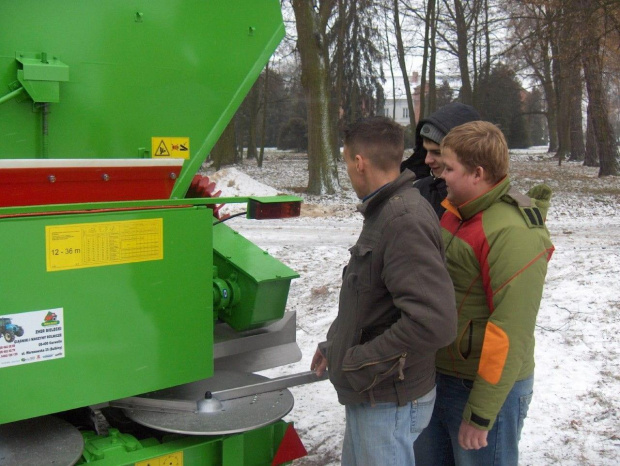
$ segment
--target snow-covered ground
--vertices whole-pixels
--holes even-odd
[[[550,264],[537,326],[535,393],[521,439],[521,465],[620,465],[620,177],[596,178],[597,170],[566,162],[561,166],[540,148],[512,152],[511,177],[523,191],[540,182],[548,183],[555,191],[547,221],[556,249]],[[354,210],[357,200],[351,188],[342,163],[340,176],[343,191],[337,195],[316,197],[299,194],[307,184],[307,158],[300,154],[270,151],[261,170],[250,160],[215,174],[224,195],[268,195],[276,193],[296,194],[304,198],[301,218],[259,222],[234,217],[227,224],[300,273],[301,277],[292,282],[287,309],[297,312],[297,338],[304,357],[299,363],[268,371],[266,375],[275,376],[308,370],[317,343],[322,340],[336,314],[341,272],[349,257],[348,249],[355,241],[361,228],[361,216]],[[290,389],[295,397],[295,407],[285,419],[294,422],[309,454],[295,465],[338,465],[344,428],[344,412],[330,383],[326,381]]]

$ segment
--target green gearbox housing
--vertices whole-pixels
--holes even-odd
[[[291,280],[300,276],[288,267],[281,263],[249,241],[237,232],[224,224],[219,224],[214,227],[214,262],[219,280],[214,286],[214,297],[219,318],[227,323],[236,330],[247,330],[281,318],[285,308]],[[227,305],[222,304],[227,300]],[[222,280],[226,283],[221,285]],[[221,303],[221,308],[217,307]]]

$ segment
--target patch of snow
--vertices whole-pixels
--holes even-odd
[[[216,191],[222,190],[220,197],[242,197],[255,196],[259,197],[274,196],[280,194],[276,189],[260,182],[247,175],[241,171],[233,167],[228,167],[209,175],[209,179],[216,183]],[[227,203],[220,209],[221,215],[235,214],[246,210],[246,203],[237,204]]]

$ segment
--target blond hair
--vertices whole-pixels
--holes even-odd
[[[509,157],[506,139],[500,129],[492,123],[483,121],[473,121],[453,128],[441,142],[441,150],[448,148],[455,152],[460,163],[471,173],[478,166],[483,168],[486,175],[486,179],[493,183],[497,183],[508,174],[509,164]]]

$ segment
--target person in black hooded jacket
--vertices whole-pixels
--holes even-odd
[[[439,177],[443,169],[439,147],[444,136],[453,128],[468,122],[480,120],[480,116],[476,109],[471,106],[457,102],[453,102],[439,109],[426,118],[419,121],[416,128],[414,152],[410,157],[401,163],[401,172],[407,169],[413,171],[416,176],[415,187],[419,189],[420,193],[431,205],[440,219],[445,210],[441,204],[447,194],[445,181]]]

